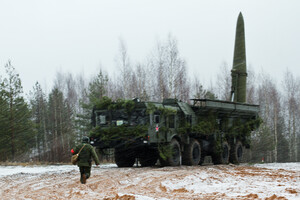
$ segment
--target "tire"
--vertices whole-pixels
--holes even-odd
[[[167,160],[165,160],[161,157],[159,155],[159,160],[160,166],[164,167],[165,166],[170,166],[170,165]]]
[[[156,164],[158,157],[157,152],[155,150],[149,149],[148,149],[143,156],[140,157],[140,163],[142,167],[154,166]]]
[[[134,165],[135,161],[135,157],[131,151],[122,149],[115,149],[115,163],[116,163],[118,167],[132,167]]]
[[[173,138],[170,143],[169,145],[171,150],[170,156],[169,154],[165,161],[163,158],[159,157],[160,163],[163,166],[179,166],[180,164],[180,159],[181,155],[180,146],[179,142],[174,138]]]
[[[204,152],[201,152],[201,156],[200,160],[199,165],[202,165],[204,163],[205,157],[206,156]]]
[[[241,142],[239,141],[238,140],[234,146],[233,144],[233,147],[230,152],[230,162],[236,164],[238,164],[242,162],[243,158],[243,146]]]
[[[183,156],[183,160],[182,160],[184,165],[188,165],[190,166],[194,165],[198,165],[200,161],[201,157],[201,147],[199,142],[195,139],[191,139],[190,144],[186,145],[184,151]]]
[[[227,164],[229,163],[230,147],[228,143],[229,142],[224,141],[223,143],[222,141],[222,152],[221,152],[217,154],[213,154],[212,156],[212,160],[214,164]]]

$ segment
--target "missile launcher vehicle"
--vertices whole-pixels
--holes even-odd
[[[100,149],[115,148],[115,162],[120,167],[129,167],[133,166],[137,157],[142,166],[154,166],[159,158],[161,165],[168,166],[176,166],[181,164],[188,165],[197,165],[202,163],[205,156],[211,156],[214,164],[238,163],[242,161],[244,148],[250,148],[250,134],[257,126],[259,122],[258,115],[259,107],[254,105],[224,101],[204,99],[193,99],[193,105],[173,99],[165,99],[162,103],[152,102],[141,102],[137,99],[130,101],[124,101],[120,104],[112,102],[106,98],[104,99],[110,101],[109,108],[95,108],[93,113],[93,125],[96,127],[91,136],[91,140],[93,145]],[[124,105],[131,105],[130,109]]]
[[[240,13],[237,24],[233,67],[231,72],[232,78],[231,101],[227,101],[204,99],[191,99],[191,103],[183,102],[176,99],[166,99],[161,102],[142,102],[138,99],[130,100],[119,100],[115,102],[106,97],[100,100],[99,104],[94,107],[92,114],[92,123],[94,128],[91,134],[91,142],[96,148],[101,149],[113,148],[114,150],[116,164],[120,167],[130,167],[134,165],[137,158],[142,166],[154,166],[159,159],[161,165],[165,166],[192,165],[198,165],[203,163],[205,156],[211,156],[212,160],[214,164],[238,163],[243,161],[243,155],[245,148],[250,148],[250,134],[259,126],[260,122],[258,115],[260,106],[246,103],[246,77],[247,79],[244,27],[243,15]]]

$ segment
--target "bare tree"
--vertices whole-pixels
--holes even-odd
[[[190,90],[188,81],[187,77],[186,66],[185,62],[180,56],[178,48],[177,40],[170,35],[167,40],[165,43],[158,42],[156,48],[153,52],[150,60],[150,64],[154,70],[156,79],[157,80],[155,88],[156,88],[156,95],[155,100],[161,101],[165,98],[175,98],[187,101],[189,96],[189,90]]]
[[[165,55],[165,48],[162,44],[158,42],[155,49],[152,53],[151,56],[148,61],[149,62],[149,66],[153,69],[153,73],[152,76],[157,78],[154,82],[152,79],[152,82],[151,87],[154,88],[154,92],[152,94],[152,98],[153,100],[162,101],[163,99],[168,97],[166,72]]]
[[[260,144],[263,150],[261,153],[268,157],[268,162],[272,162],[274,157],[274,160],[276,163],[278,160],[278,134],[279,118],[281,115],[281,105],[280,94],[275,83],[268,75],[262,74],[260,78],[260,84],[258,88],[258,95],[259,99],[258,99],[260,106],[260,115],[263,120],[263,124],[260,129],[261,133]],[[273,157],[271,153],[271,152],[273,152]]]
[[[146,87],[147,76],[146,67],[141,64],[137,64],[135,70],[132,72],[131,85],[132,90],[134,98],[135,97],[139,97],[142,101],[146,101],[149,100],[149,96]]]
[[[218,98],[222,100],[226,100],[228,101],[230,100],[231,84],[231,77],[230,70],[227,63],[225,62],[223,62],[219,69],[219,73],[217,75],[216,87],[216,91]]]
[[[289,141],[290,149],[289,156],[291,161],[297,161],[297,154],[299,150],[298,151],[297,144],[297,134],[299,131],[299,105],[300,95],[299,91],[300,87],[300,83],[299,79],[296,79],[293,74],[289,71],[288,70],[285,74],[284,80],[283,84],[285,93],[285,103],[287,107],[287,124],[289,137]]]
[[[192,88],[192,97],[198,99],[202,99],[206,98],[206,94],[207,92],[203,87],[203,86],[200,82],[197,76],[195,76],[193,82],[193,84],[191,88]]]
[[[256,91],[255,91],[257,86],[256,83],[257,83],[255,73],[252,67],[250,66],[248,66],[247,73],[247,89],[246,87],[247,95],[247,103],[253,104],[257,104],[257,97],[254,95],[256,95]]]
[[[169,33],[168,40],[166,46],[166,57],[167,75],[167,79],[169,94],[168,96],[174,98],[185,98],[189,95],[187,95],[183,93],[188,93],[186,71],[186,67],[185,62],[180,56],[178,48],[177,40],[170,34]],[[186,99],[181,99],[184,100],[188,100]]]
[[[127,47],[123,39],[121,37],[119,40],[119,52],[115,59],[116,61],[117,68],[118,68],[120,73],[119,76],[121,77],[116,80],[120,80],[117,84],[120,89],[121,87],[121,94],[120,98],[126,98],[124,99],[132,98],[131,90],[130,86],[131,78],[132,71],[129,57]]]

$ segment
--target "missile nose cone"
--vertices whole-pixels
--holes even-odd
[[[239,18],[243,18],[242,12],[240,12],[238,18],[239,20]]]
[[[242,13],[240,12],[238,17],[237,24],[237,30],[238,28],[239,27],[244,29],[244,21]]]
[[[243,16],[241,12],[240,11],[238,18],[236,28],[236,33],[235,44],[234,53],[233,68],[241,72],[246,72],[246,65],[244,65],[242,68],[241,64],[245,64],[246,63],[246,58],[245,41],[244,22]]]
[[[246,79],[247,75],[246,66],[246,57],[245,42],[244,21],[242,13],[240,12],[237,20],[235,41],[234,54],[232,71],[232,93],[231,91],[232,100],[236,102],[246,102]]]

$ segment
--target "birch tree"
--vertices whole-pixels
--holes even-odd
[[[151,87],[155,89],[154,90],[152,94],[152,100],[158,101],[162,101],[163,99],[168,97],[168,90],[166,72],[165,53],[165,48],[162,44],[158,42],[155,48],[152,52],[148,61],[149,62],[149,66],[153,69],[153,72],[152,77],[153,75]]]
[[[281,101],[280,97],[281,95],[275,83],[268,75],[262,74],[260,80],[258,90],[258,102],[260,106],[260,116],[263,120],[263,123],[260,128],[258,138],[260,141],[258,145],[261,146],[262,152],[259,152],[264,156],[262,157],[267,157],[269,162],[275,161],[276,163],[278,160],[278,140],[280,133],[279,132],[280,126],[279,119],[282,119]]]
[[[144,101],[148,101],[149,99],[149,95],[147,89],[147,83],[146,81],[148,80],[146,66],[144,66],[141,64],[137,64],[134,71],[132,72],[131,85],[130,83],[132,89],[133,97],[137,97],[141,100]]]
[[[121,80],[117,83],[120,89],[121,94],[120,98],[129,99],[127,98],[132,98],[132,95],[130,85],[132,72],[131,65],[128,53],[127,47],[123,39],[121,37],[119,40],[119,52],[117,55],[116,59],[117,69],[119,70],[119,74],[120,78],[117,80]]]
[[[258,103],[257,100],[256,92],[257,84],[257,78],[253,69],[251,66],[248,66],[247,73],[247,87],[246,89],[247,93],[246,99],[247,97],[247,103],[253,104],[257,104]]]
[[[185,61],[181,58],[179,53],[177,40],[170,35],[169,36],[166,45],[166,49],[165,47],[166,53],[166,72],[167,76],[168,90],[169,92],[168,97],[175,98],[186,101],[188,100],[188,96],[189,89],[187,84],[186,69]]]
[[[156,47],[152,54],[150,61],[150,64],[154,70],[156,79],[156,84],[155,88],[156,94],[155,100],[160,101],[166,98],[176,98],[185,101],[189,100],[189,91],[190,93],[189,82],[187,76],[185,60],[181,58],[179,52],[178,47],[177,40],[170,35],[167,40],[167,41],[163,43],[158,42]]]
[[[284,101],[287,108],[286,116],[287,120],[287,124],[289,139],[289,146],[290,151],[289,153],[290,161],[297,161],[297,154],[299,150],[299,149],[297,145],[297,138],[300,130],[299,129],[299,124],[300,126],[299,119],[299,107],[300,93],[299,91],[300,87],[300,83],[299,79],[296,79],[293,74],[289,71],[288,70],[285,74],[284,80],[283,84],[285,93],[285,101]]]
[[[220,98],[218,99],[230,101],[231,85],[231,75],[230,70],[227,63],[225,62],[220,66],[219,71],[217,74],[216,89],[217,96]]]

